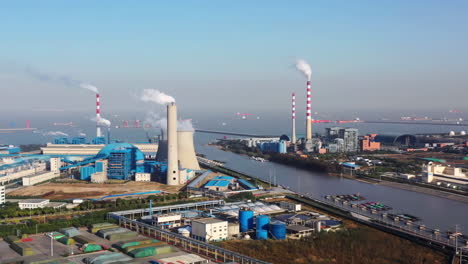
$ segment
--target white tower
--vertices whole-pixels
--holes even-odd
[[[168,150],[167,155],[168,159],[167,164],[167,185],[179,185],[179,173],[178,158],[177,121],[177,108],[174,102],[167,105],[167,144]]]

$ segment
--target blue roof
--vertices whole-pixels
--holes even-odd
[[[210,180],[209,182],[205,184],[205,187],[226,187],[228,186],[230,182],[226,180]]]
[[[362,166],[352,163],[348,162],[344,162],[340,165],[347,167],[354,168],[359,168]]]
[[[217,176],[212,179],[214,180],[228,180],[230,181],[234,179],[234,177],[222,175],[223,176]]]

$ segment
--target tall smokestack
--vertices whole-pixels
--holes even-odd
[[[167,168],[167,185],[179,185],[179,178],[178,155],[178,150],[177,127],[177,108],[174,102],[167,104],[167,140],[168,150],[167,157],[168,155]]]
[[[296,116],[295,117],[296,108],[296,104],[295,99],[296,101],[295,93],[292,93],[292,133],[291,142],[294,144],[296,144],[296,124],[295,120]]]
[[[96,126],[96,137],[100,137],[102,136],[101,129],[99,122],[100,118],[100,97],[99,93],[96,93]]]
[[[311,80],[307,81],[307,90],[306,115],[306,141],[310,141],[312,139],[311,114],[311,88],[310,81]]]

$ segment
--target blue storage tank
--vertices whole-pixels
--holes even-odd
[[[256,218],[256,235],[257,239],[267,239],[268,237],[268,228],[270,220],[270,217],[266,215],[258,215]]]
[[[262,230],[260,231],[256,231],[256,239],[259,240],[264,240],[268,239],[268,231]]]
[[[254,212],[250,210],[246,209],[243,209],[239,210],[239,224],[240,232],[246,232],[249,230],[253,229]]]
[[[256,230],[259,231],[268,231],[268,225],[270,221],[270,217],[266,215],[258,215],[256,218]]]
[[[273,239],[285,239],[286,237],[286,225],[284,222],[278,221],[272,221],[269,225],[270,232]]]

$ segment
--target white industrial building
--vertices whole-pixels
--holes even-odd
[[[45,205],[48,205],[50,201],[47,199],[28,199],[26,200],[20,201],[18,204],[20,209],[30,209],[43,208],[47,206]]]
[[[135,173],[135,181],[150,182],[151,180],[151,174],[149,173]]]
[[[59,177],[60,175],[59,173],[51,171],[44,171],[46,172],[41,172],[37,174],[26,176],[22,178],[22,182],[23,186],[31,186],[40,183]]]
[[[285,209],[288,211],[292,212],[296,212],[301,211],[301,204],[297,203],[284,202],[280,202],[279,207]]]
[[[228,237],[228,223],[229,222],[214,218],[203,218],[201,219],[197,219],[192,221],[192,238],[203,241],[217,241],[226,240]]]
[[[443,182],[451,184],[462,185],[468,185],[468,179],[467,175],[462,168],[458,168],[449,166],[445,166],[440,164],[434,164],[433,162],[429,162],[427,165],[423,165],[423,180],[427,183],[439,182]]]
[[[6,193],[5,186],[1,185],[0,186],[0,205],[5,203],[5,199]]]
[[[182,216],[181,214],[174,213],[174,214],[153,215],[153,223],[158,226],[164,229],[167,229],[181,226],[182,220]]]

